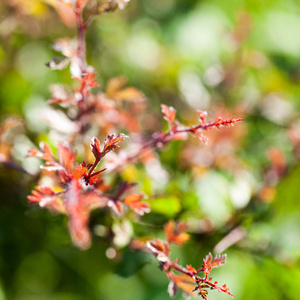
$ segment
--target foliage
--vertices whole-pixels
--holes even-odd
[[[73,2],[61,1],[74,11],[78,29],[78,37],[76,48],[74,42],[62,38],[54,44],[54,49],[65,55],[66,59],[53,60],[46,65],[55,70],[64,68],[70,63],[71,76],[79,82],[79,86],[68,95],[66,90],[60,89],[61,97],[56,91],[50,101],[51,105],[57,104],[67,107],[66,120],[70,114],[70,109],[76,109],[75,115],[70,120],[77,129],[73,135],[66,137],[69,141],[58,144],[58,160],[54,159],[50,146],[44,142],[40,144],[40,150],[34,148],[30,149],[28,156],[42,159],[46,161],[40,168],[49,172],[56,172],[53,180],[63,190],[56,192],[50,187],[37,186],[32,192],[32,196],[28,196],[28,200],[32,202],[38,202],[41,207],[46,207],[54,211],[66,214],[69,219],[68,227],[74,244],[81,249],[89,249],[91,242],[91,235],[88,227],[90,211],[97,208],[111,207],[116,214],[122,214],[124,204],[139,215],[150,212],[150,205],[140,201],[144,198],[143,194],[137,193],[127,194],[136,184],[124,181],[118,185],[105,185],[104,176],[99,180],[100,173],[107,170],[94,171],[106,155],[120,147],[118,143],[129,137],[124,134],[110,134],[106,137],[102,150],[99,138],[93,137],[89,146],[94,157],[94,163],[88,163],[84,161],[79,164],[75,163],[76,155],[68,143],[75,144],[79,141],[84,141],[88,131],[92,126],[89,121],[94,117],[101,118],[97,114],[108,104],[110,98],[136,102],[140,101],[142,93],[132,87],[119,91],[123,84],[122,79],[114,79],[109,82],[106,93],[95,95],[90,92],[91,88],[100,86],[95,80],[96,74],[93,68],[86,63],[86,54],[85,33],[93,15],[83,17],[84,7],[88,4],[88,0],[78,0]],[[181,287],[186,293],[190,294],[197,290],[203,299],[207,299],[207,288],[219,290],[233,296],[225,285],[221,287],[208,276],[212,268],[225,263],[225,256],[217,257],[211,263],[211,253],[205,258],[202,269],[197,271],[191,267],[186,270],[170,260],[169,255],[169,241],[181,245],[186,241],[187,235],[183,232],[186,228],[180,224],[176,225],[171,222],[165,228],[168,238],[168,242],[154,240],[147,243],[149,249],[159,260],[161,269],[166,272],[172,286],[169,290],[170,296],[175,296],[177,287]],[[187,133],[193,134],[206,144],[208,139],[201,132],[224,126],[232,126],[243,119],[232,118],[228,119],[217,117],[215,121],[210,123],[205,122],[208,113],[198,110],[200,125],[184,126],[175,119],[176,111],[173,107],[162,105],[162,113],[169,126],[167,132],[155,132],[150,139],[137,146],[139,149],[134,155],[125,157],[121,160],[115,157],[116,165],[110,166],[110,174],[117,173],[117,169],[135,159],[140,159],[148,149],[161,148],[172,141],[184,139]],[[103,3],[92,12],[99,14],[115,11],[117,5],[123,9],[125,5],[125,1]],[[180,278],[170,271],[173,268],[192,278],[197,285],[194,290],[184,287],[185,278]],[[200,272],[205,273],[205,279],[196,275]],[[97,107],[97,103],[101,103],[102,108]],[[102,127],[108,126],[104,121]],[[117,126],[118,119],[115,120]]]

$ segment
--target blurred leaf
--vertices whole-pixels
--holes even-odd
[[[48,66],[50,69],[55,70],[61,70],[67,67],[69,63],[70,62],[68,58],[58,57],[54,57],[45,65]]]
[[[264,258],[252,271],[247,279],[241,299],[253,300],[258,299],[272,299],[276,300],[283,299],[299,299],[299,293],[298,288],[295,282],[299,282],[300,274],[299,268],[295,266],[288,267],[280,264],[274,260],[268,258]],[[280,275],[280,280],[278,280],[278,275]]]
[[[178,213],[181,209],[181,205],[180,201],[177,197],[173,196],[167,196],[169,197],[165,197],[157,198],[151,201],[149,201],[152,213],[153,212],[154,212],[166,215],[168,217],[172,217]]]
[[[137,102],[146,100],[145,99],[145,97],[142,92],[133,87],[129,87],[125,88],[124,87],[127,83],[127,79],[124,77],[120,76],[120,77],[113,78],[108,81],[106,89],[106,92],[109,98],[116,100],[120,100],[132,102],[138,101]]]
[[[276,195],[274,200],[271,205],[281,214],[288,212],[292,212],[300,209],[299,192],[300,165],[298,165],[292,170],[291,170],[290,174],[281,181],[278,185],[276,191]]]
[[[128,277],[134,275],[139,270],[146,264],[150,262],[151,262],[151,257],[148,255],[142,252],[138,251],[128,251],[123,254],[122,259],[116,268],[116,274],[123,277]]]

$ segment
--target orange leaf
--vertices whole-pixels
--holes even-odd
[[[88,167],[88,166],[83,163],[79,164],[81,165],[76,165],[73,172],[73,176],[77,179],[79,179],[83,177],[85,175],[89,168]]]
[[[181,222],[178,222],[177,224],[172,220],[171,220],[165,225],[164,229],[167,241],[170,243],[174,243],[180,246],[181,246],[189,240],[189,236],[185,231],[187,230],[187,226]]]
[[[176,111],[173,107],[162,104],[161,106],[163,115],[164,115],[164,119],[168,121],[171,124],[173,124],[175,120]]]
[[[207,113],[206,111],[198,110],[196,110],[199,116],[199,118],[201,122],[202,125],[205,125],[206,121]]]
[[[107,154],[107,153],[116,149],[120,147],[119,145],[115,145],[129,136],[124,135],[126,134],[121,133],[116,136],[115,135],[115,134],[108,135],[104,142],[104,148],[103,152],[104,152],[103,156]]]
[[[140,201],[145,198],[145,195],[136,193],[128,195],[124,200],[124,203],[127,205],[134,211],[138,214],[140,215],[144,215],[144,213],[149,213],[150,211],[150,206],[148,203],[142,202]]]
[[[50,146],[46,143],[45,142],[41,142],[40,145],[40,151],[35,148],[31,148],[28,153],[27,156],[31,157],[35,157],[40,158],[49,162],[53,162],[54,160]]]
[[[173,274],[171,277],[171,278],[178,287],[182,290],[189,295],[191,295],[193,292],[195,286],[194,281],[191,277],[185,274]]]
[[[108,97],[112,97],[113,94],[119,90],[124,86],[127,84],[127,79],[125,77],[121,76],[117,77],[116,77],[109,80],[106,87],[106,92],[108,96]]]
[[[111,98],[112,98],[115,100],[122,100],[131,102],[138,101],[144,101],[145,99],[145,97],[142,92],[141,92],[135,88],[131,87],[129,87],[114,93]]]
[[[162,253],[168,257],[170,251],[169,244],[167,242],[157,239],[147,242],[147,247],[151,250],[153,254],[158,255],[161,253]]]
[[[32,193],[33,196],[27,196],[28,200],[32,202],[36,202],[40,203],[43,199],[47,199],[45,198],[52,199],[54,196],[55,198],[55,193],[52,189],[48,187],[36,186],[35,189],[37,190],[33,190]]]
[[[72,170],[74,162],[76,157],[76,153],[72,151],[70,147],[67,143],[63,143],[58,145],[58,150],[59,160],[60,164],[64,166],[67,171],[69,172]]]
[[[65,213],[65,209],[62,201],[58,198],[56,194],[52,189],[48,187],[36,186],[34,191],[33,189],[32,194],[32,195],[27,196],[27,198],[30,202],[34,202],[38,203],[42,207],[46,207],[54,211],[60,212],[61,213]]]
[[[93,79],[95,78],[96,74],[94,73],[89,73],[85,75],[84,80],[85,80],[85,84],[89,87],[95,87],[100,85],[94,80]]]
[[[212,262],[210,266],[213,267],[217,267],[222,265],[225,264],[227,255],[225,254],[221,255],[216,255]]]
[[[147,250],[147,243],[148,241],[153,239],[154,238],[150,236],[146,236],[144,237],[140,237],[135,239],[131,241],[130,246],[133,250],[134,249],[145,251],[146,248]]]
[[[186,265],[186,269],[190,272],[195,273],[193,274],[197,274],[197,272],[195,268],[190,265]]]

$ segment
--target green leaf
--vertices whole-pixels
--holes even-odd
[[[178,213],[181,209],[181,205],[180,201],[177,197],[173,196],[169,196],[167,197],[163,197],[157,198],[152,201],[149,202],[151,207],[151,211],[154,212],[158,213],[163,214],[169,217],[172,217]]]
[[[278,212],[283,213],[288,212],[292,212],[300,208],[299,195],[299,185],[300,169],[300,165],[298,165],[290,171],[290,174],[285,177],[278,185],[276,189],[276,196],[273,202],[272,201],[272,205]]]
[[[150,256],[143,253],[139,251],[134,251],[130,250],[130,251],[124,253],[121,260],[117,266],[115,271],[119,276],[124,277],[128,277],[132,276],[137,273],[137,271],[141,269],[146,264],[151,262]]]

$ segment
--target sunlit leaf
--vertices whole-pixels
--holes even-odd
[[[136,194],[131,194],[127,196],[124,200],[124,203],[127,205],[134,211],[138,214],[140,215],[144,215],[144,213],[149,213],[150,211],[150,207],[149,203],[144,202],[140,201],[145,198],[145,195],[143,194],[134,193]]]
[[[168,197],[155,198],[149,202],[150,204],[151,211],[165,215],[169,217],[173,217],[175,215],[181,210],[181,206],[180,201],[177,197],[173,196]]]

